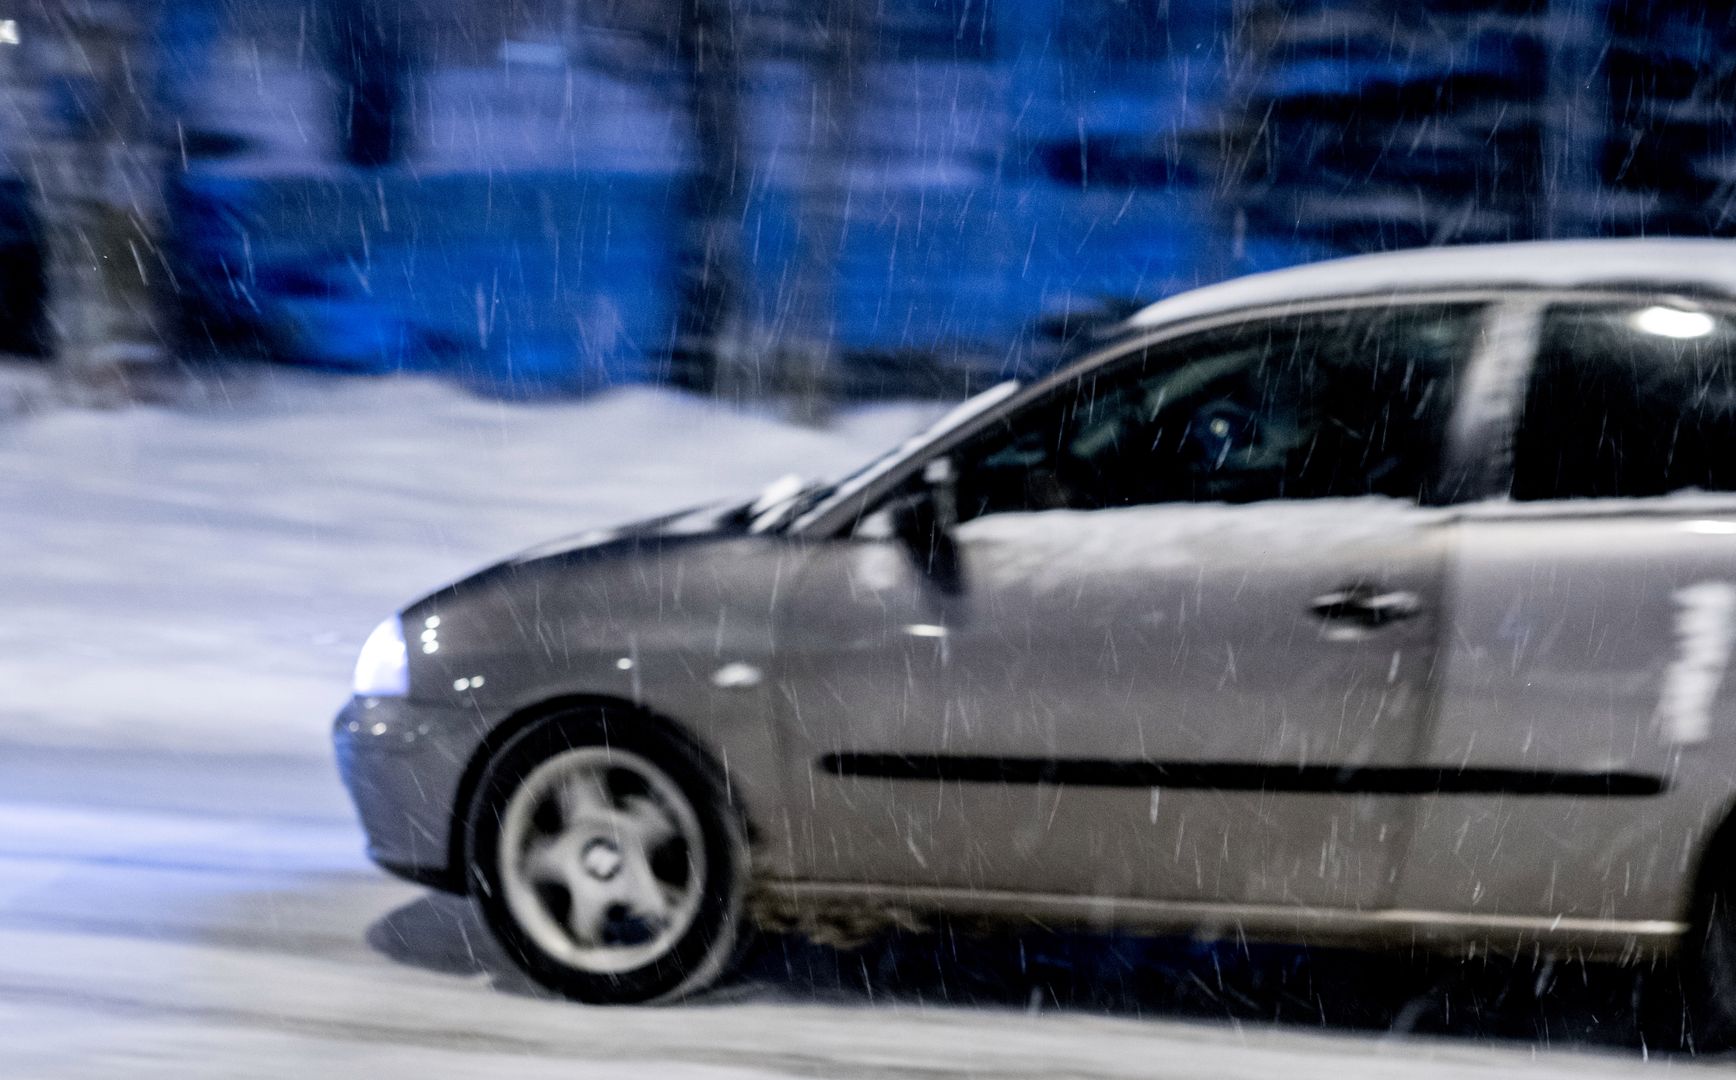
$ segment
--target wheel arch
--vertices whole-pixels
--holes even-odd
[[[1736,885],[1736,796],[1725,800],[1709,818],[1713,824],[1705,840],[1697,846],[1681,916],[1690,928],[1690,934],[1704,917],[1714,892],[1720,888],[1727,890]]]
[[[567,714],[606,712],[630,718],[631,723],[659,728],[664,736],[681,741],[710,772],[738,820],[742,835],[751,844],[754,838],[751,819],[726,771],[703,741],[697,738],[678,720],[622,698],[596,694],[560,694],[523,707],[493,726],[473,751],[462,772],[449,809],[446,870],[433,885],[458,895],[467,892],[468,818],[476,796],[491,763],[518,738],[538,724]]]

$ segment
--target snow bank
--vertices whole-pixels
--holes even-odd
[[[194,410],[146,407],[117,411],[59,409],[0,421],[0,688],[0,742],[325,754],[328,720],[345,697],[354,653],[373,624],[408,600],[481,565],[557,536],[738,493],[744,497],[784,472],[841,473],[896,442],[936,410],[921,406],[883,406],[846,414],[830,432],[810,431],[649,388],[625,390],[582,402],[522,404],[485,400],[425,379],[328,380],[277,372],[231,385],[228,403]]]

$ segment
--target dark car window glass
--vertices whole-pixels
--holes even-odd
[[[1513,496],[1520,500],[1653,496],[1686,489],[1736,490],[1736,323],[1725,314],[1661,302],[1557,307],[1545,313],[1537,357],[1516,443]]]
[[[1255,322],[1154,348],[1126,364],[1097,371],[1008,420],[960,454],[959,507],[962,519],[1001,511],[1098,508],[1177,501],[1247,502],[1266,499],[1374,495],[1427,499],[1457,379],[1479,325],[1479,307],[1458,305],[1374,308]]]

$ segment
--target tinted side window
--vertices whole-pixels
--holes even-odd
[[[1653,496],[1685,489],[1736,490],[1736,325],[1726,314],[1659,304],[1557,306],[1546,313],[1536,362],[1515,448],[1514,498],[1521,500]]]
[[[1064,388],[1050,402],[1026,409],[968,449],[960,457],[960,513],[965,519],[999,511],[1095,508],[1176,501],[1250,502],[1263,499],[1379,495],[1420,500],[1428,496],[1459,373],[1480,325],[1480,308],[1458,305],[1377,308],[1257,322],[1154,348],[1117,366],[1102,368]]]

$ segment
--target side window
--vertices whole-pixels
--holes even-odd
[[[1655,496],[1685,489],[1736,491],[1736,323],[1725,313],[1664,301],[1650,303],[1561,305],[1545,312],[1538,352],[1515,447],[1513,498],[1522,500]]]
[[[1458,377],[1480,327],[1479,307],[1438,305],[1374,308],[1262,321],[1157,347],[1094,372],[1004,422],[959,455],[959,512],[963,520],[999,511],[1086,509],[1177,501],[1242,503],[1266,499],[1374,495],[1420,500],[1429,496]]]

